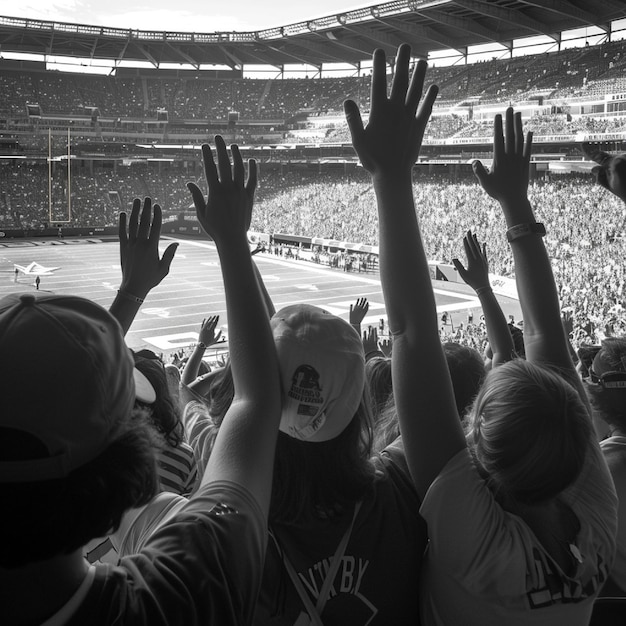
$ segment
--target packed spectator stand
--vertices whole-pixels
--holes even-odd
[[[400,47],[392,94],[369,92],[370,77],[328,79],[158,78],[146,75],[94,78],[0,68],[0,85],[8,96],[0,106],[1,134],[25,160],[0,160],[0,230],[21,230],[31,236],[56,222],[86,228],[119,225],[122,282],[108,315],[83,299],[12,297],[0,302],[0,326],[18,330],[1,334],[4,350],[17,350],[40,311],[73,329],[81,315],[110,338],[106,345],[98,331],[89,335],[89,376],[108,378],[88,400],[96,423],[109,386],[125,388],[108,398],[119,425],[95,432],[103,440],[55,465],[32,439],[54,437],[36,425],[23,437],[17,417],[1,427],[8,443],[0,447],[0,479],[34,519],[30,483],[64,482],[93,462],[121,440],[143,486],[131,495],[124,475],[116,479],[124,495],[106,521],[91,522],[89,544],[65,538],[59,553],[45,554],[46,535],[22,558],[23,536],[0,565],[1,580],[12,585],[35,624],[59,611],[51,594],[34,603],[25,581],[42,554],[76,576],[58,583],[62,598],[72,598],[67,624],[96,616],[95,594],[113,594],[101,623],[115,623],[122,611],[164,624],[178,611],[202,623],[323,623],[350,623],[356,597],[388,623],[457,624],[462,614],[473,624],[532,623],[533,611],[546,623],[588,624],[604,586],[621,613],[626,601],[626,565],[612,566],[616,548],[626,554],[619,474],[612,480],[596,439],[607,438],[621,460],[626,431],[612,412],[604,429],[590,421],[591,406],[599,415],[607,396],[585,391],[571,357],[591,343],[599,346],[586,378],[606,390],[626,379],[626,359],[610,362],[599,342],[626,335],[626,175],[625,156],[580,146],[579,161],[597,166],[559,172],[531,161],[531,137],[624,134],[626,115],[572,116],[564,109],[484,118],[451,112],[456,105],[529,103],[539,91],[545,99],[619,93],[625,60],[620,44],[609,43],[587,49],[428,71],[427,82],[440,85],[439,110],[430,115],[437,90],[424,91],[409,82],[409,46]],[[199,341],[190,352],[173,356],[125,354],[123,337],[148,294],[168,274],[176,243],[159,256],[158,238],[168,223],[198,220],[218,248],[227,298],[230,358],[220,366],[201,364],[205,348],[219,339],[214,317],[202,321]],[[247,230],[272,238],[277,233],[368,245],[379,251],[389,328],[379,328],[386,345],[360,326],[368,303],[350,306],[350,324],[304,303],[276,313],[249,252]],[[427,259],[468,265],[463,277],[479,298],[485,315],[448,330],[436,316]],[[248,137],[250,154],[263,154],[262,132],[305,143],[352,144],[360,159],[326,164],[321,151],[315,160],[244,162],[237,146],[228,150],[224,139]],[[376,450],[365,363],[373,357],[393,361],[394,386],[374,417],[391,417],[394,437]],[[458,343],[488,357],[491,373],[477,381],[462,409],[453,405],[458,382],[440,344]],[[514,339],[521,329],[494,319],[488,273],[517,281],[527,335],[527,353]],[[215,131],[215,156],[205,144],[201,155],[148,159],[138,143],[190,134],[201,143]],[[483,138],[492,136],[495,158],[488,171],[464,159],[435,163],[446,140],[475,139],[471,154],[491,159]],[[48,129],[70,123],[75,158],[47,163]],[[4,380],[14,381],[11,411],[19,414],[17,374],[7,367]],[[545,443],[555,452],[516,472]],[[168,429],[156,419],[160,396],[167,397]],[[29,399],[24,411],[35,425],[43,405]],[[385,110],[365,129],[354,113]],[[527,433],[538,434],[519,457],[510,454]],[[384,52],[376,52],[373,74],[385,80]],[[305,351],[315,352],[315,367],[294,362]],[[559,417],[538,426],[535,417],[543,408]],[[63,153],[63,134],[53,134],[56,154]],[[519,434],[506,440],[506,427],[504,414]],[[78,360],[59,365],[78,377]],[[158,383],[136,374],[157,368]],[[76,337],[63,334],[62,344],[76,350]],[[312,248],[307,258],[317,262],[326,250]],[[62,405],[52,382],[41,386]],[[332,402],[321,396],[329,374]],[[21,610],[12,605],[9,618],[17,625]],[[346,122],[336,121],[346,98]],[[345,255],[336,271],[352,269]],[[139,599],[128,579],[146,591]],[[17,477],[15,467],[28,469],[27,478]],[[211,571],[210,595],[202,580]],[[36,102],[41,115],[25,113]],[[464,503],[455,520],[455,499]],[[519,382],[520,398],[508,391]]]

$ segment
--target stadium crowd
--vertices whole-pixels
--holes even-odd
[[[303,111],[320,115],[340,111],[343,100],[348,96],[358,102],[366,111],[369,107],[369,75],[338,78],[285,78],[281,76],[265,79],[215,77],[208,79],[196,72],[185,72],[174,78],[158,71],[141,75],[133,70],[118,70],[115,76],[100,76],[47,72],[21,67],[17,68],[6,62],[0,65],[0,85],[5,96],[0,104],[0,117],[25,117],[27,104],[39,104],[44,115],[86,115],[95,107],[103,118],[155,118],[158,110],[167,110],[171,120],[227,120],[230,112],[237,112],[242,119],[260,119],[289,120]],[[469,100],[524,102],[537,93],[559,97],[594,93],[597,84],[599,93],[624,90],[621,82],[624,58],[622,41],[615,41],[580,49],[569,49],[537,55],[512,58],[495,58],[484,62],[430,69],[429,81],[442,85],[440,97],[444,104]]]
[[[412,178],[438,88],[424,89],[425,61],[410,69],[410,47],[401,45],[389,94],[384,51],[374,52],[369,120],[363,125],[360,102],[348,96],[344,108],[352,143],[365,171],[351,180],[268,178],[220,136],[202,148],[204,179],[180,184],[200,224],[217,245],[226,298],[230,352],[226,363],[209,371],[202,359],[206,348],[221,339],[209,300],[197,343],[183,363],[166,364],[153,352],[128,350],[123,339],[149,292],[169,274],[177,243],[158,253],[164,212],[147,194],[157,188],[159,201],[184,202],[145,177],[137,200],[117,217],[122,275],[120,287],[109,311],[84,298],[51,294],[13,294],[0,300],[0,376],[4,408],[0,417],[0,477],[8,513],[1,517],[0,587],[3,591],[3,624],[90,624],[296,624],[553,625],[622,624],[626,613],[626,339],[622,322],[624,207],[626,200],[626,157],[584,146],[595,163],[595,181],[573,178],[529,182],[532,138],[511,106],[494,118],[492,168],[473,163],[475,182],[461,181],[452,186],[435,177]],[[305,302],[276,311],[249,250],[248,230],[305,233],[377,244],[390,341],[380,341],[376,329],[361,329],[369,304],[360,297],[350,309],[349,322]],[[483,319],[462,329],[468,338],[487,336],[485,354],[442,337],[427,258],[448,259],[481,301]],[[515,278],[523,315],[523,331],[506,321],[490,284],[491,272]],[[122,190],[125,199],[136,190],[105,177],[97,181],[96,196]],[[15,192],[3,192],[5,219],[32,219],[16,212]],[[53,364],[33,383],[33,363]],[[23,195],[37,193],[22,177]],[[76,185],[89,186],[84,172]]]
[[[557,175],[547,179],[537,178],[529,187],[529,195],[549,233],[545,243],[552,260],[562,309],[573,311],[574,331],[572,341],[577,349],[582,342],[595,342],[609,335],[622,333],[626,328],[626,311],[624,304],[626,277],[621,259],[626,255],[626,217],[622,204],[607,191],[596,185],[591,175]],[[378,246],[379,238],[376,202],[364,172],[356,171],[351,174],[313,174],[297,170],[288,173],[268,172],[260,182],[251,227],[253,231],[271,234],[282,233]],[[420,174],[414,190],[426,251],[431,260],[448,263],[462,252],[463,234],[473,228],[482,240],[489,242],[490,265],[494,274],[513,279],[515,275],[506,240],[502,235],[502,219],[492,201],[484,195],[472,176],[453,182],[446,176]],[[137,165],[116,170],[95,169],[93,175],[84,172],[73,174],[72,224],[86,227],[115,225],[118,213],[134,197],[150,196],[169,209],[166,214],[168,220],[188,211],[190,203],[184,186],[189,177],[183,168],[160,169]],[[4,228],[39,228],[48,221],[46,168],[41,166],[0,167],[0,222]],[[461,333],[475,348],[485,343],[468,330],[456,329],[453,336],[458,340]],[[67,215],[66,198],[59,188],[56,212]]]

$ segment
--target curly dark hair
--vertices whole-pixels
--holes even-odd
[[[156,493],[158,485],[156,470],[154,435],[143,410],[135,409],[132,415],[119,425],[116,437],[99,456],[73,471],[65,478],[29,483],[7,483],[2,485],[3,500],[8,514],[0,516],[0,533],[5,537],[10,537],[0,552],[0,567],[17,568],[33,562],[46,560],[58,555],[71,553],[85,545],[92,539],[107,535],[119,526],[123,513],[128,509],[146,504]],[[29,460],[47,455],[47,451],[41,442],[31,435],[12,429],[0,428],[0,457],[4,460]]]

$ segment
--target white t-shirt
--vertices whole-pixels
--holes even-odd
[[[572,578],[565,575],[521,518],[504,510],[496,501],[474,467],[468,450],[461,451],[450,460],[428,490],[420,511],[428,524],[429,544],[421,580],[422,625],[505,626],[566,624],[570,626],[587,626],[591,614],[593,602],[608,576],[614,558],[617,503],[613,483],[598,446],[594,445],[576,482],[561,494],[561,499],[577,516],[582,527],[575,543],[582,560]]]
[[[617,542],[615,562],[610,574],[611,580],[626,594],[626,437],[620,436],[613,436],[602,441],[600,445],[614,482],[619,501]]]

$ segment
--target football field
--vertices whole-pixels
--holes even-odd
[[[180,243],[169,274],[160,285],[149,294],[127,336],[128,345],[134,349],[148,348],[163,353],[187,347],[196,342],[201,321],[211,315],[220,315],[219,327],[227,333],[224,293],[218,258],[214,245],[208,241],[162,237],[161,252],[172,240]],[[41,275],[40,291],[45,292],[64,293],[87,297],[108,308],[113,300],[121,279],[118,242],[84,238],[42,241],[32,240],[0,240],[0,295],[18,291],[35,291],[34,276],[15,275],[15,264],[26,266],[35,262],[46,268],[57,267],[50,275]],[[369,312],[363,323],[364,330],[368,325],[378,326],[386,316],[378,273],[345,272],[304,261],[296,261],[261,253],[254,257],[277,310],[288,304],[304,302],[322,307],[348,320],[350,306],[361,296],[369,300]],[[448,330],[466,320],[471,309],[476,322],[481,314],[478,300],[470,289],[462,284],[438,281],[434,283],[438,312],[448,312]],[[519,303],[515,299],[501,297],[500,301],[506,315],[514,315],[517,321],[521,318]]]

